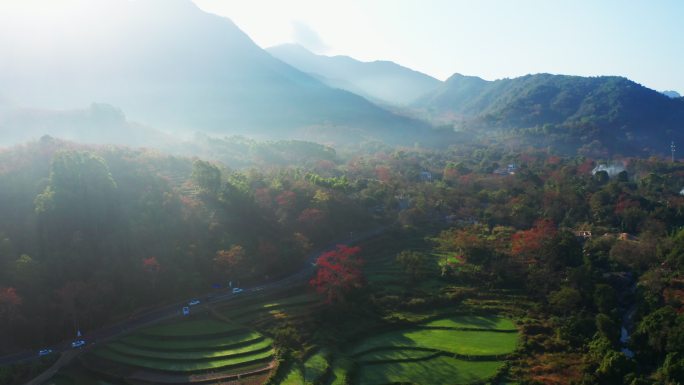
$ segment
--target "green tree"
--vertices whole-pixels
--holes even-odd
[[[616,313],[617,309],[617,295],[614,289],[610,285],[604,284],[596,284],[593,297],[595,305],[600,313],[611,314]]]
[[[677,320],[678,317],[676,311],[671,306],[665,306],[645,316],[639,323],[633,336],[634,341],[636,341],[638,349],[644,352],[651,352],[660,355],[664,355],[668,350],[669,335],[673,332],[672,328],[678,323]]]
[[[221,172],[219,168],[209,162],[198,160],[193,161],[193,168],[191,176],[196,185],[204,192],[208,193],[214,196],[217,194],[221,186]]]
[[[668,354],[659,370],[659,373],[667,383],[678,384],[684,381],[684,354],[681,352],[674,352]]]
[[[429,258],[428,258],[427,254],[421,252],[408,250],[405,250],[396,255],[396,260],[410,276],[412,282],[416,282],[418,279],[427,275]]]
[[[618,340],[619,342],[620,332],[619,326],[614,320],[606,314],[600,313],[596,315],[596,327],[600,335],[608,339],[614,345],[612,346],[617,346]]]
[[[580,306],[582,301],[581,293],[577,289],[565,286],[549,294],[548,299],[549,303],[556,313],[561,314],[574,314]]]
[[[45,247],[54,248],[55,245],[67,243],[77,248],[82,244],[90,245],[91,251],[102,239],[110,234],[110,230],[116,226],[118,217],[116,210],[117,206],[117,186],[104,159],[90,152],[74,151],[62,151],[55,154],[52,162],[49,182],[44,191],[35,198],[35,211],[39,214],[40,222],[45,238]]]
[[[633,371],[635,366],[634,361],[626,357],[623,353],[611,350],[604,356],[596,372],[598,383],[605,384],[619,384],[624,383],[624,379],[627,374]]]

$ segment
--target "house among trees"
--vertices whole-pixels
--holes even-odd
[[[620,233],[618,236],[618,240],[625,240],[636,241],[637,239],[637,237],[631,234],[627,233]]]
[[[499,175],[505,176],[506,175],[514,175],[518,167],[514,164],[509,164],[505,167],[503,167],[497,168],[494,172],[494,174]]]

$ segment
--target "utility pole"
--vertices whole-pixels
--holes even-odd
[[[674,163],[674,155],[676,148],[673,140],[671,143],[671,162]]]

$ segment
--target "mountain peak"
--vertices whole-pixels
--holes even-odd
[[[0,51],[12,60],[0,60],[0,82],[3,94],[17,105],[45,109],[74,109],[95,102],[118,106],[133,121],[167,130],[186,131],[204,130],[220,133],[249,133],[291,138],[293,131],[303,127],[332,126],[353,126],[368,133],[380,127],[427,127],[422,123],[400,117],[376,106],[359,96],[329,87],[314,78],[276,59],[259,47],[229,19],[205,12],[189,0],[83,0],[67,11],[78,14],[83,23],[75,23],[62,31],[60,25],[49,25],[36,31],[16,23],[0,23]],[[40,25],[41,18],[29,14],[31,25]],[[3,12],[2,17],[11,19],[11,14]]]

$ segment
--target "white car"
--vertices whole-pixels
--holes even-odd
[[[233,288],[232,291],[233,294],[237,294],[242,292],[244,290],[240,288],[235,287],[237,288]]]
[[[77,340],[76,340],[71,343],[72,348],[80,348],[84,346],[85,346],[86,343],[85,340],[81,339]]]
[[[200,301],[198,299],[195,299],[191,300],[189,303],[188,302],[189,306],[194,306],[200,304]]]

